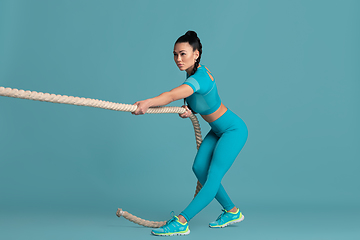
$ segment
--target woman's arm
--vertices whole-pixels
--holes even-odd
[[[133,105],[137,105],[138,107],[136,111],[132,114],[138,115],[143,114],[147,111],[149,107],[160,106],[166,105],[174,101],[188,97],[193,94],[193,90],[189,85],[183,84],[180,86],[175,88],[168,92],[165,92],[161,94],[156,97],[137,102]]]

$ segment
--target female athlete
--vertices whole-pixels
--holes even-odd
[[[223,206],[223,212],[215,221],[210,223],[208,227],[215,228],[222,228],[234,223],[242,221],[244,217],[240,211],[233,203],[220,182],[233,163],[246,142],[248,134],[247,128],[243,120],[227,108],[221,101],[219,96],[214,78],[208,68],[200,64],[202,52],[202,44],[194,31],[189,31],[184,35],[179,37],[175,43],[173,52],[175,63],[181,71],[186,71],[187,78],[184,83],[168,92],[164,92],[156,97],[136,102],[137,109],[133,114],[137,115],[144,114],[149,107],[161,106],[166,105],[176,100],[185,99],[188,105],[184,107],[188,110],[179,116],[185,118],[189,117],[193,111],[199,113],[205,121],[209,123],[211,129],[204,139],[198,151],[193,164],[193,170],[197,178],[203,187],[190,203],[178,216],[174,216],[162,227],[152,230],[151,234],[161,236],[186,235],[190,233],[188,222],[198,213],[203,209],[215,198]]]

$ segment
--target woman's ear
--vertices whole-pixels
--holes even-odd
[[[199,51],[197,49],[194,51],[195,59],[198,59],[199,55]]]

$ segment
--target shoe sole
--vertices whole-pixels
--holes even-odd
[[[191,232],[190,231],[189,229],[187,232],[182,233],[178,233],[164,234],[155,234],[152,230],[151,232],[153,235],[158,236],[170,236],[183,235],[187,235]]]
[[[223,228],[229,225],[240,222],[244,220],[244,216],[243,214],[241,218],[227,223],[222,225],[213,226],[209,225],[210,228]]]

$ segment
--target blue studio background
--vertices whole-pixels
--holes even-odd
[[[190,239],[217,239],[221,237],[249,239],[359,239],[360,189],[359,167],[360,151],[359,103],[360,77],[360,1],[346,0],[204,1],[141,0],[123,1],[40,1],[0,0],[0,86],[66,95],[85,97],[130,104],[159,94],[180,85],[185,80],[185,73],[179,71],[174,62],[172,53],[174,41],[188,30],[196,30],[203,44],[202,63],[210,69],[215,77],[223,103],[240,116],[248,124],[249,140],[222,182],[229,194],[245,216],[245,222],[223,229],[210,229],[206,226],[220,214],[220,206],[215,200],[190,222]],[[150,239],[150,229],[136,225],[114,215],[118,207],[148,220],[169,220],[171,210],[177,214],[187,206],[195,190],[196,180],[191,168],[196,149],[191,122],[174,114],[134,116],[129,113],[92,108],[0,97],[0,239]],[[200,120],[204,136],[210,127]],[[181,106],[184,102],[178,101],[170,105]]]

